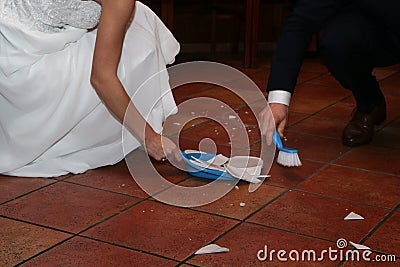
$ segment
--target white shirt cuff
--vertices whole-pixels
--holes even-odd
[[[289,106],[291,98],[291,93],[283,90],[273,90],[268,93],[268,103],[276,103],[283,104],[287,106]]]

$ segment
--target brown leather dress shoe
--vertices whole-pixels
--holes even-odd
[[[343,144],[347,146],[354,147],[362,145],[371,142],[374,134],[374,126],[382,123],[386,118],[386,104],[381,104],[383,105],[376,106],[371,113],[367,114],[356,110],[353,114],[351,121],[348,123],[343,132],[342,140]]]

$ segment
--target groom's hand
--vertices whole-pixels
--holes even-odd
[[[272,142],[272,137],[276,128],[282,138],[287,123],[288,111],[288,106],[283,104],[273,103],[263,109],[260,113],[261,127],[261,134],[266,136],[266,141],[269,146]]]

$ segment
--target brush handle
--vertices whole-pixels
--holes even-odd
[[[273,136],[273,140],[276,145],[276,146],[280,151],[288,153],[298,153],[298,150],[296,149],[284,147],[278,131],[276,129]]]
[[[275,129],[273,136],[273,140],[276,146],[279,150],[282,150],[283,146],[283,144],[278,131],[276,130]]]

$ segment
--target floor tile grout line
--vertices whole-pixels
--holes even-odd
[[[43,254],[44,254],[52,249],[57,247],[74,238],[75,236],[73,235],[69,237],[45,249],[33,255],[28,258],[23,260],[17,264],[16,263],[15,267],[20,266],[24,264],[29,262],[29,261],[34,259],[34,258],[38,257]]]
[[[289,187],[288,189],[291,190],[295,189],[296,187],[306,181],[319,172],[325,169],[331,165],[338,157],[333,159],[328,162],[321,162],[308,159],[304,159],[307,161],[317,163],[319,163],[323,165],[316,169],[310,174],[302,180],[295,184]],[[279,164],[277,163],[275,162],[275,164]],[[348,149],[351,150],[351,148]],[[343,155],[345,153],[344,151]],[[287,168],[286,166],[285,168]]]
[[[216,242],[216,241],[220,239],[235,229],[244,223],[244,221],[238,221],[237,224],[234,225],[230,228],[226,230],[222,233],[213,239],[209,242],[206,244],[211,244]],[[179,263],[182,264],[183,264],[194,257],[195,256],[195,252],[194,252],[191,254],[186,258]]]
[[[399,151],[400,149],[400,147],[393,147],[388,144],[384,144],[380,145],[373,144],[371,143],[370,145],[376,148],[381,148],[390,149],[395,151]]]
[[[304,179],[300,181],[292,186],[286,191],[284,193],[294,190],[296,190],[297,187],[306,181],[310,179],[316,174],[324,170],[330,166],[331,166],[332,163],[338,160],[343,157],[353,149],[351,148],[349,148],[337,157],[332,159],[331,161],[325,163],[319,168],[315,170],[309,175]]]
[[[261,223],[249,221],[244,222],[246,223],[263,227],[276,230],[282,231],[300,236],[319,240],[324,241],[331,243],[336,243],[336,241],[325,238],[320,237],[302,233],[287,229],[281,228],[275,226],[267,225]]]
[[[60,179],[57,178],[59,177],[54,177],[54,179],[56,179],[60,181],[62,181],[66,179],[68,179],[75,176],[75,175],[79,175],[77,174],[69,173],[65,175],[66,176]]]
[[[294,188],[298,187],[296,186],[302,182],[300,181],[299,183],[295,184],[292,186],[281,192],[282,193],[278,195],[274,198],[269,201],[258,209],[251,213],[242,220],[245,221],[246,221],[251,217],[265,208],[282,197],[289,192],[291,192]],[[309,179],[311,177],[315,174],[317,173],[324,168],[325,165],[322,166],[314,171],[305,178],[305,180]],[[275,164],[277,164],[276,162]]]
[[[79,182],[71,181],[61,181],[70,184],[72,184],[88,188],[94,189],[105,192],[112,193],[128,197],[140,199],[148,199],[148,198],[153,196],[153,195],[149,196],[148,194],[139,187],[146,195],[148,195],[147,197],[142,197],[126,194],[128,193],[118,192],[107,189],[96,187],[90,185],[84,184],[80,184]],[[192,177],[188,174],[183,177],[186,177],[178,181],[178,183],[182,182],[190,177]],[[166,189],[162,189],[162,190],[154,194],[154,195],[157,194],[167,189],[166,187]],[[167,188],[173,187],[175,185],[172,185]],[[135,182],[137,184],[133,177],[132,178]]]
[[[225,219],[236,221],[238,222],[242,220],[234,217],[230,217],[226,215],[215,213],[214,213],[204,210],[197,209],[193,207],[179,207],[177,208],[185,209],[200,213],[213,216],[218,217]],[[157,202],[161,202],[156,199],[148,199],[148,201]]]
[[[235,78],[231,80],[227,80],[223,82],[223,85],[208,83],[205,84],[210,84],[210,86],[207,86],[207,89],[200,89],[202,90],[195,92],[197,93],[192,93],[184,96],[180,98],[177,99],[179,100],[184,100],[193,96],[195,96],[200,93],[210,90],[214,88],[218,88],[217,86],[224,88],[229,90],[229,85],[234,83],[240,80],[247,79],[245,80],[249,79],[260,89],[256,83],[254,81],[252,75],[248,75],[240,70],[234,67],[232,67],[236,70],[245,75],[245,77]],[[191,84],[193,83],[187,83],[183,85]],[[256,73],[261,73],[261,71],[260,71]],[[238,95],[235,93],[234,91],[235,95]]]
[[[180,207],[182,208],[190,210],[197,212],[203,213],[209,215],[220,217],[226,219],[234,220],[237,221],[241,221],[245,219],[246,217],[242,219],[221,214],[199,209],[197,209],[194,207]],[[292,189],[283,186],[268,184],[267,183],[264,185],[268,186],[282,189],[286,190],[282,192],[285,192]],[[159,202],[158,200],[153,198],[154,199],[148,199],[149,201],[158,202]],[[188,177],[188,179],[192,178],[192,176],[190,177]]]
[[[329,136],[316,134],[303,132],[298,130],[295,130],[291,129],[293,125],[292,125],[288,127],[287,132],[294,134],[301,134],[301,135],[310,137],[315,138],[315,137],[318,138],[327,140],[332,141],[341,141],[341,138],[331,137]]]
[[[389,120],[386,117],[386,120],[380,124],[375,127],[379,127],[378,128],[376,131],[376,132],[380,132],[381,131],[388,126],[399,119],[400,117],[400,115],[395,115],[394,117]]]
[[[352,96],[346,96],[342,98],[337,100],[337,101],[332,102],[328,105],[323,108],[316,111],[303,118],[287,127],[288,129],[295,126],[300,123],[326,110],[343,101],[351,97]]]
[[[57,246],[62,244],[67,241],[71,239],[75,236],[75,234],[64,230],[52,227],[39,224],[10,217],[2,215],[0,215],[0,218],[4,218],[23,223],[36,226],[42,228],[48,229],[54,231],[61,232],[67,234],[71,235],[70,236],[43,250],[35,254],[28,258],[23,260],[15,265],[13,266],[19,266],[40,255],[48,251]]]
[[[183,265],[184,264],[188,265],[192,267],[201,267],[203,266],[192,264],[194,263],[183,262],[178,263],[175,267],[179,267]]]
[[[394,72],[382,79],[378,81],[380,86],[380,83],[388,79],[398,75],[399,73],[400,75],[400,72],[398,71],[394,71]]]
[[[312,78],[307,79],[299,83],[297,83],[296,87],[308,83],[313,80],[318,79],[330,73],[328,72],[322,72],[324,73],[320,73],[319,75]]]
[[[305,83],[304,83],[300,85],[304,86],[308,85],[316,87],[320,87],[324,89],[334,89],[332,88],[346,89],[339,84],[335,85],[336,84],[322,83],[315,83],[315,81],[313,81],[317,79],[314,79],[310,80]],[[351,94],[350,90],[347,94],[351,95]],[[327,75],[326,73],[323,77],[324,76]],[[322,76],[320,78],[319,76],[320,79]]]
[[[350,203],[364,206],[369,207],[382,209],[387,210],[392,210],[392,208],[385,207],[381,206],[378,206],[362,202],[352,200],[343,198],[326,195],[314,192],[308,191],[301,189],[294,188],[292,191],[304,193],[328,199],[338,200],[342,202],[346,202]]]
[[[306,181],[310,179],[316,174],[321,171],[324,170],[330,166],[331,166],[332,163],[338,160],[343,157],[350,152],[353,148],[346,148],[348,149],[341,154],[335,158],[332,159],[328,162],[327,162],[313,172],[304,179],[300,181],[296,184],[289,188],[292,190],[293,190]]]
[[[389,176],[395,178],[400,178],[400,175],[397,175],[392,173],[388,173],[366,169],[350,166],[344,165],[337,163],[332,163],[329,165],[333,166],[340,167],[353,170],[356,171],[360,171],[372,174],[378,175],[382,175]]]
[[[84,235],[80,234],[77,234],[76,237],[84,238],[87,239],[98,242],[106,244],[113,246],[122,248],[137,252],[146,254],[173,261],[177,263],[180,261],[163,255],[148,251],[143,250],[136,248],[130,247],[126,245],[121,244],[108,241],[97,238]]]
[[[376,224],[374,228],[369,231],[360,242],[360,244],[361,244],[368,240],[380,227],[396,213],[396,211],[400,209],[400,204],[399,204],[389,212],[381,221]]]
[[[139,201],[134,203],[111,215],[107,217],[84,229],[75,234],[78,235],[79,235],[105,222],[111,220],[111,219],[124,213],[130,209],[143,203],[147,201],[155,201],[160,202],[156,199],[154,199],[154,196],[174,186],[175,185],[172,185],[160,191],[155,194],[149,196],[145,198],[139,198],[138,197]],[[190,176],[189,176],[179,181],[182,182],[190,178]]]
[[[400,120],[400,115],[398,115],[394,117],[390,120],[388,120],[382,123],[380,127],[374,132],[377,133],[378,133],[382,131],[393,123],[397,121],[399,118]],[[372,143],[371,145],[373,145]]]
[[[283,191],[275,197],[270,200],[259,208],[246,216],[244,219],[241,220],[244,222],[248,220],[248,219],[268,206],[276,201],[280,198],[287,193],[291,191],[291,190],[292,189],[288,188],[287,189]]]
[[[143,198],[139,200],[139,201],[132,204],[111,215],[104,218],[91,225],[84,229],[76,233],[76,235],[79,235],[92,229],[103,223],[112,219],[124,213],[132,208],[141,204],[151,199],[151,196],[146,197],[148,198]]]
[[[291,187],[292,191],[294,189],[303,183],[308,180],[313,176],[319,172],[326,169],[327,168],[334,162],[338,160],[348,153],[353,149],[351,148],[349,148],[340,155],[335,158],[334,158],[328,162],[327,162],[322,166],[315,171],[310,175],[304,179],[298,182],[298,183]]]
[[[324,165],[325,164],[330,162],[331,161],[327,162],[322,161],[311,159],[303,159],[302,162],[304,160],[306,162],[315,163]]]
[[[93,189],[104,192],[111,193],[118,195],[121,195],[126,197],[140,199],[144,199],[148,197],[141,197],[127,194],[127,193],[113,191],[111,190],[97,187],[85,184],[82,184],[78,182],[72,181],[60,181],[67,184],[70,184],[75,185],[87,188]]]
[[[173,184],[169,186],[151,195],[146,199],[151,200],[155,200],[159,202],[155,197],[156,196],[164,192],[169,190],[174,187],[178,184],[183,182],[194,176],[192,176],[189,174],[188,173],[186,177],[181,180],[176,182],[176,185],[175,183],[171,183]]]
[[[27,224],[46,229],[55,231],[60,232],[67,234],[74,235],[74,233],[69,231],[57,228],[50,226],[37,223],[13,217],[8,216],[6,215],[0,214],[0,218],[8,219],[13,221],[17,221],[18,222]]]
[[[179,261],[162,255],[142,250],[129,247],[121,244],[110,242],[104,240],[98,239],[83,235],[77,234],[75,234],[49,247],[44,250],[39,252],[32,256],[27,259],[24,260],[16,265],[14,266],[19,266],[43,254],[65,243],[74,238],[78,237],[106,244],[113,246],[122,248],[137,252],[146,254],[157,257],[162,258],[176,262],[180,262]]]
[[[10,199],[4,202],[0,203],[0,206],[5,205],[15,200],[19,199],[28,195],[35,192],[47,187],[54,185],[62,181],[63,180],[57,180],[49,178],[42,178],[45,179],[52,180],[54,181],[50,183],[43,186],[41,186],[35,189],[23,194],[19,195],[16,197]],[[30,179],[28,178],[23,178],[19,177],[16,179]]]
[[[283,189],[290,189],[290,187],[277,184],[272,184],[268,183],[268,177],[267,177],[262,184],[264,184],[264,185],[276,188]]]

